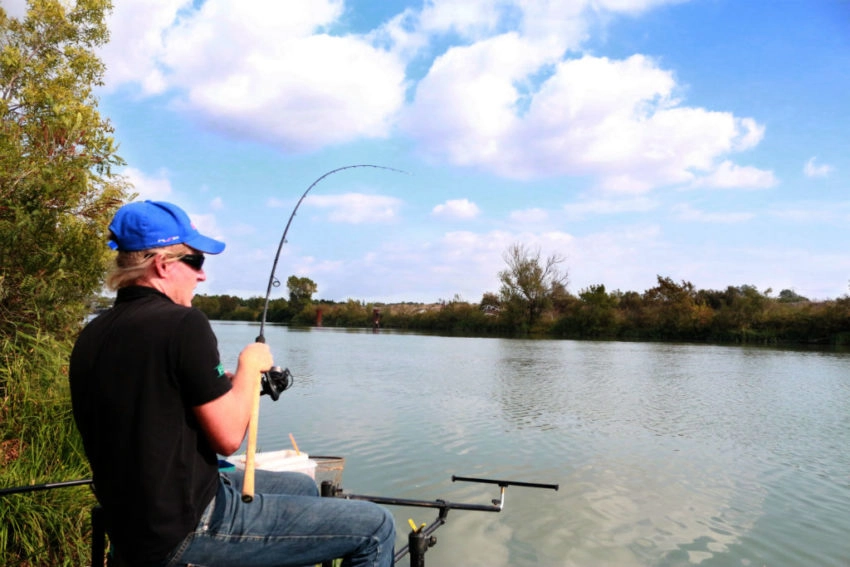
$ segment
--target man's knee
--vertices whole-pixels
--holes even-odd
[[[376,532],[376,536],[383,541],[389,540],[393,540],[395,536],[395,527],[394,518],[391,512],[387,508],[377,505],[375,506],[381,511],[380,520]]]

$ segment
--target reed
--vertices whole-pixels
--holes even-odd
[[[90,470],[82,448],[82,443],[73,421],[67,379],[67,362],[71,347],[39,332],[24,329],[3,340],[0,357],[0,487],[6,488],[89,478]],[[90,565],[90,512],[95,500],[88,486],[75,487],[0,496],[0,565]]]

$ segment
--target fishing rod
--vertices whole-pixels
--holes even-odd
[[[288,368],[283,368],[276,366],[263,373],[260,380],[255,386],[248,430],[248,440],[246,452],[245,474],[242,495],[242,500],[247,503],[253,501],[254,489],[254,479],[256,444],[258,428],[259,399],[261,395],[268,394],[273,401],[277,401],[281,392],[291,387],[293,380],[292,375]],[[267,317],[271,291],[273,287],[279,287],[280,282],[275,275],[281,252],[291,225],[299,207],[312,189],[325,178],[331,175],[345,170],[359,168],[371,168],[387,170],[402,173],[406,172],[390,167],[371,164],[356,164],[336,168],[325,173],[315,180],[303,193],[293,209],[285,227],[276,252],[269,277],[260,324],[259,333],[255,340],[260,343],[265,343],[264,329]]]
[[[370,164],[358,164],[339,167],[327,172],[315,180],[304,192],[296,204],[288,220],[279,243],[270,274],[265,299],[260,325],[259,335],[256,340],[258,342],[265,342],[264,333],[264,328],[266,321],[271,291],[273,287],[278,287],[280,283],[275,274],[281,252],[284,244],[291,224],[301,204],[312,189],[325,178],[340,171],[357,168],[373,168],[403,173],[407,173],[405,171],[385,166]]]
[[[92,485],[92,479],[78,479],[80,480],[75,480],[55,482],[51,482],[39,484],[34,484],[0,489],[0,496],[40,491],[66,487],[70,487],[84,485]]]
[[[268,282],[260,324],[259,334],[256,338],[256,342],[265,343],[264,328],[266,323],[271,291],[273,287],[280,287],[280,282],[275,275],[283,246],[287,241],[287,235],[293,220],[301,204],[313,188],[325,178],[341,171],[357,168],[372,168],[386,170],[401,173],[407,173],[405,171],[385,166],[370,164],[356,164],[341,167],[328,171],[315,180],[303,193],[293,209],[289,217],[277,248]],[[264,374],[261,384],[261,394],[268,394],[273,401],[277,401],[281,392],[288,388],[292,385],[292,376],[289,370],[274,366],[269,372]]]

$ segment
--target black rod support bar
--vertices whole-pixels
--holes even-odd
[[[498,512],[502,509],[499,506],[461,503],[455,503],[442,500],[421,500],[374,496],[343,493],[335,496],[338,498],[357,500],[365,500],[380,504],[391,505],[406,507],[415,507],[477,511]]]
[[[502,487],[511,486],[515,486],[531,488],[551,489],[556,491],[560,488],[558,484],[552,484],[536,483],[506,480],[491,479],[468,477],[453,475],[452,480],[453,482],[457,481],[483,483],[496,484]]]

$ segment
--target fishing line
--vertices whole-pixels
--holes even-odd
[[[407,173],[405,171],[385,166],[369,164],[357,164],[340,167],[327,172],[315,180],[304,192],[296,204],[288,220],[282,235],[274,260],[269,278],[262,315],[260,323],[260,330],[256,342],[265,343],[264,331],[272,287],[280,287],[280,282],[275,275],[280,255],[288,233],[289,229],[298,209],[310,191],[320,182],[327,177],[344,170],[358,168],[372,168],[386,170],[401,173]]]

